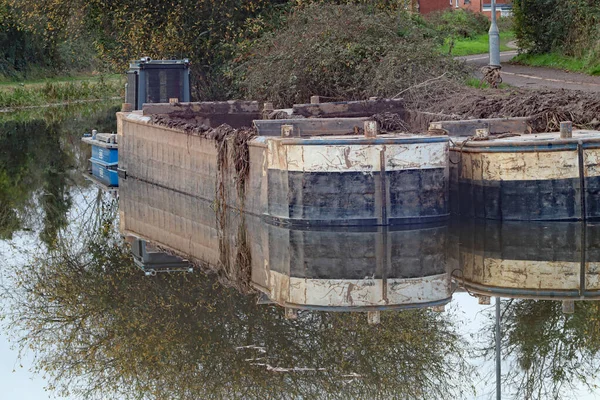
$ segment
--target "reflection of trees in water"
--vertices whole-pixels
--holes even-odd
[[[9,239],[15,231],[26,228],[35,228],[36,224],[41,224],[40,237],[47,245],[52,246],[56,240],[57,231],[67,223],[66,215],[71,206],[72,196],[72,188],[78,177],[70,173],[84,164],[86,158],[78,155],[80,138],[83,132],[94,125],[103,130],[114,130],[115,121],[114,108],[107,110],[105,105],[104,109],[70,108],[57,113],[40,114],[36,111],[29,120],[26,114],[16,114],[13,119],[4,116],[0,123],[0,239]]]
[[[16,270],[15,279],[19,287],[12,298],[12,315],[8,318],[16,332],[26,332],[19,343],[25,348],[31,347],[38,355],[37,367],[54,378],[58,388],[87,397],[110,397],[109,392],[118,392],[123,398],[178,399],[219,398],[425,398],[462,398],[469,388],[465,378],[470,371],[463,357],[465,346],[444,314],[423,310],[383,313],[381,326],[368,326],[364,314],[316,312],[301,312],[297,321],[285,320],[281,308],[256,304],[256,299],[217,284],[215,278],[198,273],[146,276],[134,266],[128,249],[115,232],[113,210],[92,230],[90,224],[78,231],[59,235],[74,240],[57,243],[56,247]],[[239,348],[252,345],[256,348]]]
[[[573,398],[575,389],[582,385],[592,388],[600,365],[598,358],[600,347],[600,308],[598,302],[576,302],[575,313],[570,315],[562,313],[562,303],[558,301],[510,300],[502,302],[502,357],[511,361],[511,365],[503,374],[503,386],[516,389],[515,399],[552,399]],[[491,359],[494,357],[493,329],[494,325],[490,324],[488,346],[485,350],[486,356]]]

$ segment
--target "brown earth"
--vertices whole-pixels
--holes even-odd
[[[458,119],[472,119],[514,117],[530,117],[530,124],[533,132],[539,132],[558,131],[560,121],[572,121],[575,127],[585,129],[600,129],[600,94],[562,89],[531,90],[523,89],[489,90],[483,91],[469,88],[462,91],[453,93],[445,98],[441,97],[438,101],[432,102],[418,110],[449,115]]]

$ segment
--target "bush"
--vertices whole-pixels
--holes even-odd
[[[365,99],[371,96],[393,96],[410,87],[441,75],[448,77],[464,76],[464,65],[436,51],[439,43],[419,21],[402,12],[394,14],[372,11],[365,7],[353,5],[310,5],[293,12],[284,27],[257,40],[248,52],[238,58],[239,62],[231,72],[246,98],[274,101],[277,106],[287,106],[308,101],[311,95],[318,95],[328,99],[341,100]]]
[[[431,13],[426,19],[432,24],[435,30],[445,37],[470,38],[474,38],[475,36],[487,33],[489,29],[490,23],[487,17],[479,13],[474,13],[468,10],[459,9],[455,10]]]
[[[590,48],[590,43],[599,38],[600,12],[600,6],[597,1],[589,0],[573,0],[569,1],[555,0],[514,0],[513,5],[515,32],[521,48],[534,53],[544,53],[552,51],[560,51],[567,55],[582,57]]]

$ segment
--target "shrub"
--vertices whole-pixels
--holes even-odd
[[[478,35],[483,34],[488,32],[490,23],[487,17],[479,13],[474,13],[468,10],[459,9],[455,10],[431,13],[426,18],[440,34],[445,37],[449,36],[461,38],[472,38]]]
[[[419,21],[415,21],[409,14],[401,12],[393,14],[375,11],[357,5],[309,5],[293,12],[284,27],[257,40],[248,52],[238,58],[239,62],[231,72],[245,97],[260,100],[271,100],[281,107],[308,101],[310,95],[319,95],[326,98],[340,100],[364,99],[370,96],[393,96],[405,89],[441,75],[445,77],[464,76],[464,65],[436,51],[439,43]]]
[[[588,52],[591,43],[598,39],[600,20],[600,4],[593,0],[573,0],[569,1],[555,0],[514,0],[513,5],[515,32],[521,48],[534,53],[543,53],[553,51],[560,51],[567,55],[580,57]]]

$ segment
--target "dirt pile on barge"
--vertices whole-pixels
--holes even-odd
[[[512,89],[485,93],[476,89],[466,89],[459,93],[455,93],[438,102],[432,103],[419,110],[456,116],[460,119],[475,119],[513,117],[528,117],[532,132],[539,132],[558,131],[560,121],[571,120],[578,128],[593,129],[600,129],[600,97],[596,94],[571,90],[531,90],[510,88]]]

